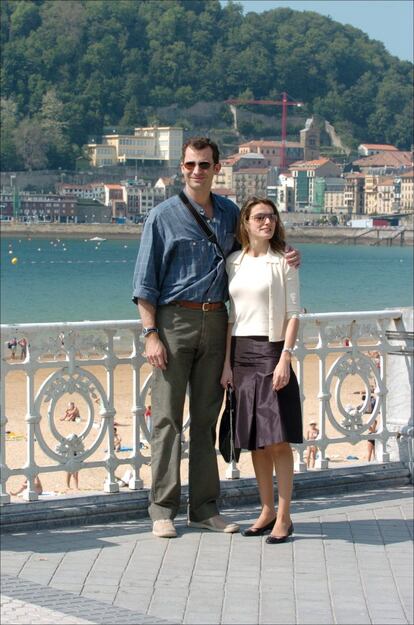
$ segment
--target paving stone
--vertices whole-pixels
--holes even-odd
[[[146,623],[231,623],[266,624],[336,623],[342,625],[357,623],[409,623],[412,612],[412,547],[410,525],[406,519],[412,516],[411,490],[406,487],[369,493],[322,497],[292,503],[295,530],[294,540],[276,547],[265,544],[262,538],[249,541],[241,536],[200,532],[186,528],[183,516],[178,521],[180,537],[175,541],[156,540],[150,532],[151,524],[146,520],[134,522],[5,535],[3,543],[5,580],[2,586],[2,623],[22,625],[42,623]],[[247,526],[258,516],[258,506],[235,511]]]

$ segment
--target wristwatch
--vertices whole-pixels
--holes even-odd
[[[294,349],[289,347],[285,347],[282,349],[282,353],[285,352],[287,352],[291,354],[289,355],[293,355],[293,353]]]
[[[142,332],[142,336],[145,338],[151,334],[152,333],[157,333],[158,335],[158,328],[154,327],[144,327]]]

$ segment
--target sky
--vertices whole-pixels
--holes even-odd
[[[367,33],[370,38],[381,41],[389,52],[400,59],[413,61],[413,10],[414,4],[412,0],[290,0],[283,1],[273,0],[237,0],[244,8],[244,14],[253,11],[259,13],[268,10],[281,7],[288,7],[292,9],[302,11],[307,10],[330,16],[333,20],[356,27]],[[228,0],[221,0],[223,5]]]

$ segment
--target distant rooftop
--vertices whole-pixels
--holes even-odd
[[[392,145],[386,144],[370,144],[364,143],[359,146],[365,148],[369,150],[394,151],[399,151],[397,150],[399,149]]]
[[[265,147],[281,147],[282,143],[281,141],[265,140],[253,140],[239,145],[239,148],[243,148],[252,146]],[[296,147],[303,148],[302,144],[299,142],[289,141],[285,142],[286,147]]]
[[[303,161],[296,161],[290,165],[290,169],[310,169],[317,168],[329,162],[331,162],[329,158],[323,157],[320,158],[315,160]]]
[[[394,151],[384,152],[365,157],[363,157],[353,161],[353,165],[357,165],[364,168],[373,167],[393,167],[397,168],[402,167],[412,167],[413,163],[413,157],[411,152],[407,151],[400,151],[396,150]]]

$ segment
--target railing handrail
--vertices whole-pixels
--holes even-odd
[[[52,329],[64,326],[68,326],[79,329],[87,328],[91,326],[106,328],[114,327],[119,328],[127,328],[142,324],[140,319],[132,320],[101,320],[95,321],[91,320],[77,321],[58,321],[48,322],[30,323],[0,324],[0,331],[7,330],[11,328],[18,328],[24,330],[34,330],[37,328],[48,328]],[[305,321],[328,321],[343,320],[350,321],[363,318],[370,319],[374,319],[378,318],[385,319],[397,319],[401,317],[403,311],[399,308],[393,309],[376,310],[362,311],[332,312],[320,313],[300,313],[299,318]]]

